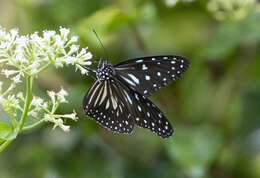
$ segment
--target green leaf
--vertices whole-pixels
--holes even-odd
[[[193,177],[204,177],[209,167],[208,167],[217,155],[217,154],[221,147],[222,143],[222,134],[217,129],[213,128],[205,127],[189,128],[177,128],[173,139],[168,140],[170,141],[167,147],[170,158],[180,166],[183,170],[185,172]]]
[[[12,135],[13,131],[11,127],[7,124],[3,122],[0,122],[0,143],[2,138],[2,140],[9,140],[9,137]]]
[[[260,35],[259,31],[260,27],[260,23],[257,23],[260,21],[260,17],[259,13],[253,13],[246,18],[240,21],[227,21],[223,23],[220,23],[219,25],[209,38],[208,42],[202,50],[202,57],[212,58],[217,59],[227,60],[232,59],[228,56],[231,55],[238,47],[242,46],[246,46],[249,44],[256,44],[260,42]]]
[[[100,10],[96,12],[90,16],[80,21],[78,30],[81,35],[84,39],[88,41],[91,40],[96,41],[96,37],[91,32],[92,29],[96,29],[99,35],[103,37],[102,39],[104,40],[104,36],[105,37],[110,33],[122,27],[130,24],[133,23],[136,18],[135,15],[130,15],[125,13],[119,9],[117,8],[112,7],[108,7]]]
[[[0,146],[5,140],[4,139],[0,139]]]

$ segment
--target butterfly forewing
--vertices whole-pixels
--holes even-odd
[[[112,131],[120,133],[131,133],[133,129],[134,124],[129,111],[129,102],[127,97],[125,94],[126,90],[112,79],[111,80],[101,81],[96,81],[86,94],[83,101],[84,113],[90,117],[96,120],[98,123]]]
[[[176,80],[182,75],[182,73],[186,71],[189,66],[189,62],[186,58],[178,56],[149,56],[151,57],[146,57],[127,60],[116,65],[115,64],[116,77],[132,89],[138,92],[146,97],[150,96],[151,94],[159,89],[163,86],[167,85]]]

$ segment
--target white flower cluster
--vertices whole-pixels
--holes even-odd
[[[253,12],[251,11],[257,10],[256,8],[257,4],[257,0],[210,0],[208,3],[207,7],[209,11],[211,11],[214,16],[219,20],[230,19],[242,19],[246,17],[248,13]]]
[[[62,67],[65,65],[76,65],[77,68],[81,70],[81,72],[85,74],[87,73],[86,69],[82,68],[81,65],[91,65],[92,54],[86,50],[87,48],[80,49],[79,45],[75,45],[79,37],[74,36],[70,38],[69,36],[70,30],[61,27],[58,34],[54,31],[43,31],[43,35],[41,36],[37,33],[32,34],[24,36],[20,36],[17,29],[13,29],[9,32],[4,29],[0,27],[0,65],[5,64],[6,68],[1,70],[1,73],[7,77],[12,79],[14,83],[21,82],[21,77],[25,76],[25,74],[32,76],[36,75],[40,72],[45,69],[50,65],[53,64],[57,67]]]
[[[45,101],[41,98],[36,96],[34,96],[32,101],[30,107],[29,115],[38,120],[40,120],[40,117],[43,116],[43,120],[46,121],[54,123],[54,128],[59,127],[65,131],[65,132],[69,132],[70,126],[64,125],[63,120],[65,118],[74,120],[75,122],[78,118],[77,119],[76,114],[74,110],[73,113],[69,114],[59,115],[55,114],[56,111],[60,103],[65,103],[68,101],[64,98],[69,94],[62,88],[57,94],[53,91],[47,91],[47,93],[51,100],[49,102]]]
[[[0,104],[9,115],[14,127],[23,127],[26,118],[29,116],[36,119],[35,123],[29,126],[24,127],[30,128],[42,121],[48,121],[54,123],[54,128],[59,127],[65,131],[69,131],[69,126],[63,124],[63,120],[67,118],[68,119],[77,120],[75,110],[72,114],[56,115],[55,113],[59,105],[67,102],[66,97],[68,94],[63,88],[57,93],[51,91],[46,92],[50,98],[50,101],[45,101],[41,98],[36,96],[32,96],[32,92],[33,80],[38,74],[46,69],[50,66],[61,67],[65,65],[73,65],[80,70],[82,74],[87,74],[88,70],[81,66],[86,66],[91,65],[92,54],[85,48],[81,48],[75,43],[79,40],[76,36],[70,37],[68,29],[60,28],[59,32],[51,31],[43,31],[41,35],[34,33],[30,35],[19,35],[17,28],[9,31],[0,27],[0,73],[10,79],[9,85],[0,81]],[[23,77],[27,78],[27,83],[31,83],[29,87],[27,86],[26,96],[29,92],[30,97],[24,97],[25,94],[21,92],[14,94],[14,89],[17,83],[21,82]],[[24,115],[26,116],[19,120],[16,116]],[[29,77],[31,82],[28,82]],[[14,124],[19,122],[19,124]]]
[[[185,3],[192,2],[196,0],[165,0],[165,4],[170,7],[172,7],[176,5],[179,1],[181,1]]]
[[[15,117],[17,113],[16,112],[17,109],[21,109],[21,106],[19,105],[19,101],[17,97],[13,94],[11,93],[14,88],[15,88],[15,84],[13,83],[11,83],[9,87],[7,89],[3,90],[3,82],[0,81],[0,104],[2,105],[4,110],[9,114],[11,118],[13,118]]]

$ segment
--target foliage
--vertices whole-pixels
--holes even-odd
[[[256,0],[144,0],[91,1],[79,0],[55,0],[51,1],[35,0],[2,0],[0,4],[0,25],[10,29],[19,27],[23,34],[28,34],[47,29],[54,29],[59,30],[61,25],[70,28],[72,34],[78,35],[80,45],[87,46],[94,55],[93,60],[98,60],[105,57],[101,47],[92,31],[93,27],[97,31],[109,54],[109,61],[115,64],[124,59],[147,55],[174,54],[186,56],[191,62],[191,67],[176,83],[159,91],[151,98],[161,109],[169,119],[175,128],[175,134],[169,139],[163,140],[146,130],[135,128],[133,135],[118,135],[105,130],[93,121],[84,116],[82,110],[82,98],[92,82],[91,78],[74,72],[75,67],[61,68],[56,68],[54,62],[35,79],[33,85],[33,92],[42,100],[35,103],[52,102],[49,95],[58,99],[58,94],[50,93],[46,95],[46,90],[54,90],[59,91],[62,84],[69,94],[66,98],[67,103],[58,107],[54,114],[56,119],[75,109],[79,121],[75,123],[63,118],[63,125],[70,126],[70,133],[64,133],[61,128],[53,130],[44,124],[31,130],[22,132],[16,139],[0,156],[0,177],[10,178],[15,177],[89,177],[93,178],[108,177],[179,177],[203,178],[212,177],[256,178],[260,177],[259,167],[260,163],[260,122],[259,118],[260,114],[260,55],[259,51],[260,37],[259,33],[260,25],[260,3]],[[14,129],[7,113],[12,111],[19,100],[19,105],[23,106],[19,97],[26,96],[17,93],[25,87],[21,82],[12,87],[11,83],[18,80],[16,76],[20,74],[20,80],[24,81],[23,75],[19,73],[20,69],[1,66],[1,72],[9,77],[8,80],[2,76],[1,94],[11,89],[5,97],[7,107],[0,110],[0,143],[12,136]],[[29,116],[24,126],[32,125],[36,120]],[[44,118],[45,113],[40,113],[39,117]],[[19,112],[15,118],[21,118]],[[6,32],[11,33],[11,29]]]

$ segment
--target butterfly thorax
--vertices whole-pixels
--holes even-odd
[[[112,77],[111,76],[115,73],[115,71],[112,65],[106,61],[103,62],[101,67],[97,69],[96,74],[96,76],[99,81],[108,80]]]

